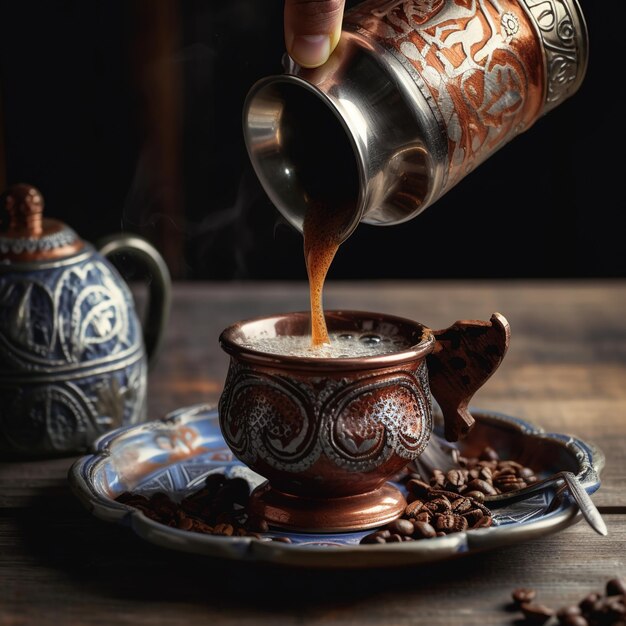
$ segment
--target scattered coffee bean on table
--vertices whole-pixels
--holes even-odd
[[[517,588],[512,592],[512,596],[513,600],[518,606],[523,604],[530,603],[533,601],[536,595],[536,591],[532,589],[524,588]]]
[[[536,595],[535,590],[522,588],[516,589],[511,594],[516,607],[524,614],[525,621],[528,625],[555,623],[550,621],[555,615],[559,626],[626,626],[626,580],[616,578],[609,580],[606,584],[604,594],[593,592],[581,599],[579,603],[562,607],[556,611],[545,606],[532,603]]]
[[[411,480],[406,484],[409,491],[408,504],[402,516],[362,538],[360,544],[380,544],[413,541],[447,535],[465,530],[490,527],[492,523],[492,512],[478,500],[452,492],[434,489],[418,480]]]
[[[249,484],[242,478],[226,478],[223,474],[215,473],[207,476],[202,488],[186,497],[178,503],[174,501],[165,492],[156,492],[148,497],[130,492],[124,492],[117,497],[116,501],[140,510],[149,518],[165,525],[187,531],[219,536],[234,537],[246,537],[261,539],[261,533],[270,530],[264,521],[256,522],[248,517],[247,508],[250,492]],[[271,540],[287,543],[292,541],[287,537],[276,537]]]

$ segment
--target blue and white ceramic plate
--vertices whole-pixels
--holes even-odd
[[[567,494],[550,487],[523,500],[493,508],[494,526],[421,541],[379,545],[359,545],[360,539],[371,531],[331,534],[268,533],[267,538],[287,535],[293,543],[206,535],[172,528],[151,520],[135,508],[116,502],[115,498],[126,490],[147,495],[157,491],[167,492],[175,501],[200,488],[208,473],[221,472],[229,476],[244,476],[254,487],[265,480],[235,459],[222,438],[216,408],[206,405],[197,405],[179,410],[161,419],[113,431],[96,441],[94,454],[83,457],[74,463],[69,474],[70,484],[80,500],[98,518],[128,526],[143,539],[167,548],[193,553],[245,561],[258,561],[308,567],[378,567],[432,562],[471,554],[533,539],[562,530],[580,519],[578,507]],[[594,446],[569,435],[545,432],[536,426],[515,417],[473,409],[477,423],[470,436],[458,446],[461,453],[470,456],[490,444],[504,458],[513,459],[539,470],[540,477],[565,469],[572,471],[589,494],[600,487],[599,474],[604,464],[604,454]],[[436,431],[429,445],[434,446],[442,440]]]

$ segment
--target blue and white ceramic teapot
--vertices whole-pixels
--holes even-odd
[[[80,239],[72,229],[59,221],[43,217],[43,197],[32,185],[13,186],[6,195],[7,224],[0,234],[0,458],[42,456],[83,452],[102,433],[119,426],[141,422],[145,419],[148,364],[157,353],[169,309],[170,276],[162,257],[147,241],[135,236],[117,236],[106,239],[98,249]],[[149,307],[142,331],[130,290],[107,257],[115,253],[127,254],[147,268],[151,274]]]

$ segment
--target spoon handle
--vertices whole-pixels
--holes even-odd
[[[602,536],[606,536],[608,532],[606,525],[600,513],[588,494],[582,486],[579,480],[572,472],[566,471],[561,471],[547,478],[533,483],[527,487],[516,492],[510,492],[493,496],[487,496],[484,503],[488,506],[490,502],[513,502],[527,497],[531,494],[543,490],[546,486],[555,484],[567,488],[578,506],[584,518],[595,531]]]
[[[572,472],[563,471],[561,474],[572,496],[578,505],[582,515],[593,529],[602,536],[606,536],[608,532],[606,525],[600,513],[588,494],[576,477]]]

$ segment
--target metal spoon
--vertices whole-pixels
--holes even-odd
[[[485,496],[485,503],[494,502],[512,502],[517,500],[526,498],[530,494],[543,490],[547,485],[558,485],[562,488],[567,488],[578,506],[584,518],[595,531],[602,536],[606,536],[608,532],[606,525],[600,513],[588,494],[581,484],[576,475],[568,471],[561,471],[547,478],[537,481],[522,489],[511,492],[494,495]]]

